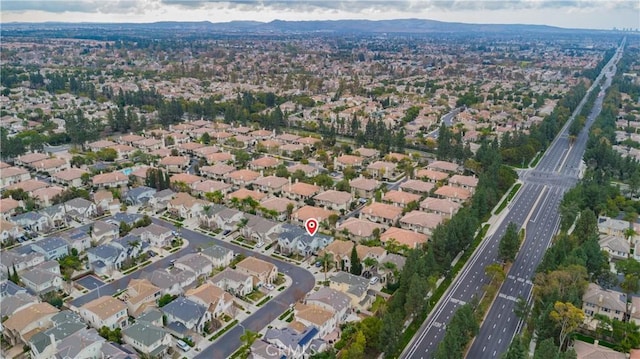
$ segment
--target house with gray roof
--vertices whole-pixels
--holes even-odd
[[[261,242],[267,244],[269,244],[276,240],[281,230],[281,224],[256,215],[247,214],[245,215],[248,220],[244,227],[240,229],[241,234],[246,238],[251,240],[257,243]]]
[[[127,257],[126,252],[123,250],[111,245],[101,245],[87,250],[87,254],[88,260],[92,268],[99,274],[109,274],[114,270],[119,268]]]
[[[49,218],[43,214],[36,212],[32,211],[14,216],[9,218],[9,221],[21,227],[30,232],[47,233],[51,228],[53,224],[49,222]]]
[[[65,209],[64,204],[54,205],[49,207],[45,207],[38,212],[47,217],[49,223],[52,227],[54,229],[60,228],[64,227],[68,225],[68,220]]]
[[[624,237],[613,235],[601,235],[598,242],[600,246],[601,250],[606,251],[609,255],[609,260],[614,259],[619,260],[623,260],[629,257],[631,247],[628,240]]]
[[[339,324],[343,322],[351,311],[351,298],[346,294],[337,290],[327,287],[322,287],[317,291],[313,291],[308,294],[305,301],[305,304],[314,305],[333,312],[337,323]]]
[[[252,276],[240,272],[230,268],[225,268],[223,271],[217,274],[210,279],[211,283],[219,287],[232,294],[240,296],[245,296],[253,291],[253,281]]]
[[[107,222],[114,224],[119,226],[121,222],[123,222],[132,227],[137,221],[142,219],[144,217],[142,214],[134,213],[128,213],[120,212],[113,215],[112,218],[108,219]]]
[[[143,277],[150,281],[154,285],[162,289],[161,294],[179,295],[183,293],[185,288],[195,282],[196,277],[194,273],[190,271],[177,268],[168,269],[158,269],[150,273],[143,273]]]
[[[317,328],[313,326],[310,326],[305,328],[301,333],[290,327],[286,327],[278,329],[274,328],[268,328],[263,339],[284,351],[280,354],[288,358],[303,358],[306,351],[311,344],[312,340],[317,336],[319,332]]]
[[[106,243],[116,238],[118,238],[119,234],[119,227],[118,225],[101,220],[93,222],[91,233],[92,240],[101,243]]]
[[[144,186],[141,186],[130,189],[127,193],[124,200],[129,205],[139,205],[147,203],[156,193],[156,189],[150,187]]]
[[[66,215],[71,217],[80,222],[83,222],[96,216],[97,214],[97,209],[96,204],[92,202],[83,198],[74,198],[64,203],[65,213]]]
[[[174,238],[174,236],[171,229],[154,223],[153,223],[148,226],[137,228],[131,231],[131,234],[138,236],[144,241],[151,245],[159,248],[164,247],[169,245]]]
[[[209,259],[212,263],[215,268],[226,267],[230,264],[233,259],[234,254],[232,250],[218,245],[213,245],[202,249],[201,254]]]
[[[9,316],[18,311],[28,307],[40,300],[38,298],[26,292],[26,289],[25,292],[20,292],[13,295],[2,298],[2,305],[0,305],[0,317]]]
[[[157,192],[149,199],[148,203],[156,213],[158,213],[166,210],[169,202],[170,202],[175,194],[174,190],[166,189],[161,191]]]
[[[306,230],[298,226],[290,224],[283,224],[281,232],[278,237],[278,248],[282,254],[290,254],[294,253],[306,257],[316,253],[328,245],[333,242],[334,238],[317,232],[315,236],[311,236],[306,233]]]
[[[21,287],[10,281],[6,280],[5,280],[1,282],[0,283],[0,299],[15,295],[19,293],[26,293],[26,290],[22,287]]]
[[[209,276],[213,269],[213,265],[211,261],[205,256],[198,253],[190,253],[178,258],[174,264],[176,268],[193,272],[197,277],[205,277]]]
[[[187,329],[195,332],[202,333],[206,322],[212,319],[211,313],[207,310],[208,308],[184,297],[180,297],[166,305],[160,309],[167,318],[167,323],[169,324],[175,322],[182,324]]]
[[[34,251],[31,246],[22,246],[6,251],[7,250],[0,251],[0,267],[1,273],[6,274],[8,269],[13,270],[14,267],[19,272],[26,269],[34,267],[39,264],[43,263],[45,260],[45,255],[42,253]]]
[[[66,232],[61,236],[70,246],[70,248],[76,249],[80,253],[91,247],[91,238],[88,232],[88,227],[86,232],[79,228],[77,229],[73,229]]]
[[[48,237],[32,244],[31,245],[31,249],[36,252],[40,253],[44,255],[46,260],[56,260],[68,254],[69,252],[69,246],[67,242],[63,239],[59,237]]]
[[[329,282],[330,284],[330,288],[337,290],[347,295],[351,298],[351,306],[362,309],[366,308],[370,299],[367,294],[369,286],[369,279],[346,272],[340,271],[330,278]]]
[[[56,355],[57,358],[99,358],[100,356],[102,345],[107,341],[101,337],[94,328],[80,330],[57,343],[55,346],[57,350]]]
[[[158,327],[147,321],[138,320],[136,323],[123,330],[122,334],[124,342],[130,345],[140,352],[152,357],[161,358],[159,357],[164,357],[171,344],[171,336],[165,329]]]
[[[71,311],[65,310],[53,316],[51,319],[53,327],[34,335],[29,341],[29,345],[31,348],[31,355],[33,359],[44,358],[49,358],[48,354],[57,352],[56,346],[63,340],[82,330],[86,330],[87,326],[77,314]]]
[[[116,343],[110,342],[105,342],[102,346],[101,350],[103,357],[111,359],[138,359],[137,351],[129,345],[120,345]]]
[[[229,208],[225,208],[220,211],[213,214],[208,223],[210,228],[218,228],[222,230],[234,231],[242,221],[245,217],[244,212]]]
[[[149,249],[149,244],[141,239],[140,237],[130,233],[125,236],[114,240],[108,244],[125,251],[128,258],[138,257],[139,255]]]
[[[21,273],[20,278],[27,288],[31,289],[35,294],[41,295],[53,291],[61,290],[63,284],[63,280],[60,274],[59,266],[57,262],[53,261],[56,265],[55,269],[47,270],[45,266],[39,266],[28,270]]]

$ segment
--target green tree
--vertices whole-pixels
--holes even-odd
[[[249,350],[250,350],[251,345],[255,342],[255,340],[259,338],[259,333],[249,330],[244,330],[244,332],[240,337],[241,342],[243,343],[243,347],[245,351],[245,352]]]
[[[512,262],[515,258],[519,249],[520,244],[520,240],[517,226],[513,223],[509,223],[505,232],[499,243],[498,256],[502,261],[508,262]]]
[[[430,289],[427,280],[418,273],[414,273],[410,280],[409,287],[406,294],[405,307],[405,314],[412,316],[419,315],[425,308],[427,302],[426,297]]]
[[[325,251],[318,257],[318,261],[322,264],[324,271],[324,275],[325,283],[327,280],[327,273],[330,265],[333,263],[334,259],[333,254],[329,252]]]
[[[362,265],[359,258],[356,248],[356,247],[355,243],[352,249],[352,250],[350,258],[350,273],[358,276],[362,274]]]
[[[528,349],[523,341],[520,335],[514,337],[509,347],[507,352],[502,355],[502,359],[529,359],[529,353]]]
[[[352,342],[351,343],[341,356],[341,358],[346,359],[365,359],[366,338],[362,331],[357,331]]]
[[[561,349],[563,347],[567,336],[572,332],[577,329],[584,320],[584,314],[582,309],[576,307],[572,304],[568,302],[564,303],[559,301],[554,304],[554,310],[551,311],[550,316],[553,321],[560,327],[559,341]]]

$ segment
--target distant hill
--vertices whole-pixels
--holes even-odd
[[[367,20],[355,20],[289,21],[275,20],[270,22],[244,21],[235,21],[223,23],[212,23],[207,21],[197,22],[176,22],[134,23],[59,23],[55,22],[39,23],[6,23],[2,25],[2,33],[17,31],[50,29],[63,30],[93,29],[110,31],[137,30],[180,31],[206,33],[284,34],[307,33],[368,33],[372,34],[393,33],[448,33],[487,32],[499,33],[528,32],[546,33],[559,32],[582,32],[595,30],[579,30],[540,25],[500,24],[478,24],[443,22],[434,20],[414,19],[400,19],[375,21]]]

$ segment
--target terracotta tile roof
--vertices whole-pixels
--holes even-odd
[[[245,188],[240,188],[240,189],[228,195],[228,198],[236,198],[240,200],[242,200],[248,197],[252,197],[254,200],[259,201],[267,195],[265,194],[257,191],[249,190]]]
[[[415,210],[408,213],[401,218],[400,222],[405,224],[421,226],[426,228],[433,229],[439,224],[443,222],[445,218],[441,215],[433,213],[428,213],[420,211]]]
[[[362,164],[363,160],[363,158],[359,156],[351,155],[342,155],[336,159],[336,161],[344,165],[352,166],[354,165],[358,165]]]
[[[269,156],[265,156],[254,160],[250,162],[250,166],[251,165],[255,167],[263,167],[265,168],[274,167],[278,166],[281,162],[281,161],[275,158]]]
[[[282,213],[286,211],[289,204],[294,204],[295,209],[295,202],[285,198],[272,197],[262,200],[260,203],[261,206],[269,210],[273,210],[279,213]]]
[[[347,192],[332,190],[328,190],[318,194],[313,198],[317,201],[323,201],[331,203],[340,205],[349,203],[352,199],[351,193]]]
[[[119,171],[110,172],[96,175],[92,178],[92,182],[94,185],[98,185],[114,183],[125,181],[128,181],[128,176]]]
[[[427,169],[421,169],[417,171],[416,170],[415,176],[418,178],[427,178],[434,181],[441,181],[449,177],[448,173]]]
[[[132,279],[129,283],[127,287],[127,302],[135,304],[139,303],[143,301],[148,297],[153,295],[162,290],[146,279]]]
[[[402,209],[396,206],[391,205],[377,202],[374,202],[364,207],[360,213],[378,217],[390,220],[393,220],[399,217],[402,213]]]
[[[400,185],[400,189],[407,190],[422,193],[429,193],[435,186],[433,183],[420,180],[408,180]]]
[[[434,194],[448,198],[454,198],[464,200],[470,199],[471,195],[470,191],[466,189],[446,185],[437,189]]]
[[[321,327],[328,321],[333,317],[333,312],[322,308],[322,307],[314,305],[307,305],[299,303],[296,303],[295,308],[295,317],[301,320],[309,322],[319,327]]]
[[[351,188],[355,188],[361,190],[368,191],[372,191],[376,189],[379,185],[379,183],[377,180],[364,178],[365,177],[361,177],[351,180],[349,183]]]
[[[319,186],[305,183],[303,182],[299,182],[284,187],[284,191],[296,194],[302,196],[310,196],[318,193],[321,189]]]
[[[477,177],[469,176],[458,175],[454,175],[449,179],[449,183],[452,184],[457,184],[475,188],[478,184],[478,179]]]
[[[48,186],[48,183],[39,180],[33,179],[29,179],[31,180],[23,181],[19,182],[8,187],[6,188],[9,190],[21,189],[26,192],[30,192],[34,191],[38,189],[44,188]]]
[[[399,204],[403,206],[413,201],[419,201],[422,196],[415,194],[397,190],[393,190],[386,192],[383,198],[384,202],[385,201]]]
[[[260,173],[251,170],[245,169],[241,169],[235,171],[228,174],[228,177],[235,180],[250,181],[254,181],[258,178],[260,177]]]
[[[463,206],[460,204],[452,201],[448,199],[444,199],[429,197],[420,203],[420,207],[424,209],[444,213],[449,213],[454,214]]]
[[[258,259],[254,257],[248,257],[236,264],[236,269],[243,270],[248,273],[259,274],[266,273],[272,271],[275,267],[275,265],[270,263],[263,260]]]
[[[451,162],[445,161],[434,161],[427,166],[428,169],[445,171],[448,172],[454,172],[458,171],[459,167],[460,166],[456,164]]]
[[[195,183],[200,182],[204,180],[205,179],[199,176],[186,173],[177,173],[179,174],[172,175],[170,178],[170,183],[179,182],[183,182],[188,185],[191,185]]]
[[[353,235],[364,237],[369,237],[373,235],[373,229],[378,228],[381,234],[384,229],[384,226],[380,224],[366,220],[361,219],[352,217],[337,226],[337,230],[341,231],[345,229],[349,231]]]
[[[322,208],[315,207],[306,205],[302,207],[293,213],[292,217],[297,219],[301,221],[305,221],[310,218],[314,218],[320,221],[326,220],[330,215],[335,213],[334,211],[326,210]]]
[[[172,166],[188,165],[189,163],[189,157],[185,156],[169,156],[161,159],[159,164],[162,165],[167,166],[174,165]]]
[[[402,245],[406,245],[410,248],[416,248],[420,244],[427,243],[428,236],[424,234],[408,230],[395,227],[391,227],[381,235],[381,241],[385,243],[394,238],[398,243]]]
[[[59,312],[60,310],[45,302],[43,303],[35,303],[14,313],[2,324],[4,328],[18,332],[22,332],[27,326],[37,322],[41,319],[45,317]]]

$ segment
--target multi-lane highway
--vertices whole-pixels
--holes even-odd
[[[508,224],[512,222],[520,226],[526,223],[526,237],[519,254],[514,262],[502,287],[468,353],[468,358],[497,358],[503,353],[522,324],[514,314],[513,309],[518,297],[528,298],[532,289],[531,278],[535,270],[559,225],[558,206],[564,192],[576,183],[578,171],[586,143],[589,127],[601,109],[603,99],[599,97],[590,115],[583,131],[573,143],[569,139],[568,134],[569,120],[544,154],[535,170],[522,173],[521,178],[523,185],[518,194],[509,205],[497,227],[490,232],[471,257],[452,285],[434,309],[402,355],[403,358],[431,358],[444,335],[447,324],[458,307],[483,294],[485,285],[490,281],[485,274],[485,268],[496,261],[499,242]],[[622,52],[624,41],[616,55],[604,68],[598,79],[606,75],[610,77],[615,73],[615,64]],[[592,86],[585,98],[574,112],[572,118],[579,113],[589,94],[596,86]],[[610,84],[609,77],[602,88]]]

